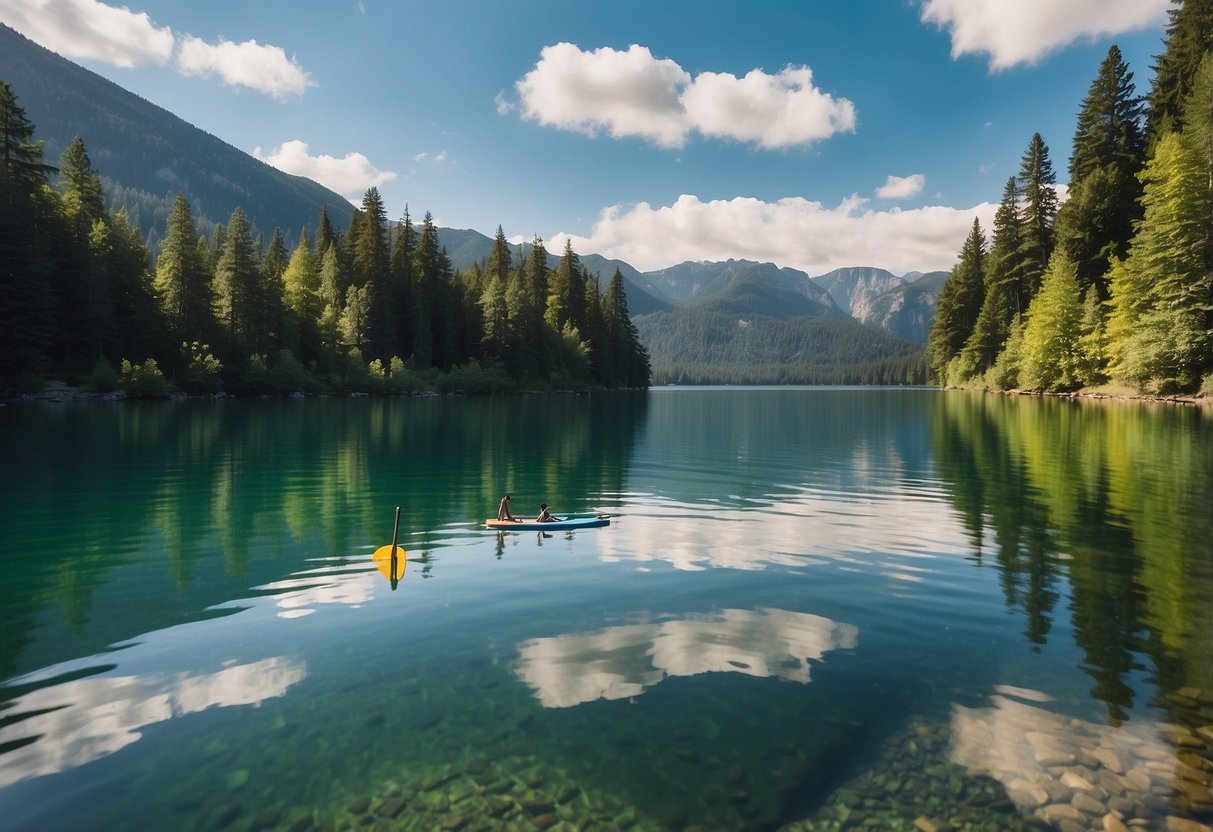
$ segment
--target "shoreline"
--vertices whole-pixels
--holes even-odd
[[[1148,394],[1113,393],[1096,390],[1084,390],[1065,392],[1012,389],[1002,390],[956,386],[947,386],[939,389],[946,391],[978,392],[997,395],[1089,400],[1102,401],[1163,403],[1199,407],[1213,406],[1213,399],[1203,394],[1165,396]]]

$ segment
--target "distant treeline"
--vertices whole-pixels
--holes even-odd
[[[1213,40],[1213,0],[1188,0],[1171,9],[1164,54],[1159,56],[1152,88],[1144,99],[1136,94],[1133,77],[1115,44],[1111,47],[1079,111],[1069,164],[1069,197],[1060,209],[1048,149],[1037,133],[1023,155],[1020,173],[1007,181],[989,245],[977,220],[940,295],[928,346],[932,375],[939,383],[1002,389],[1069,390],[1114,382],[1161,394],[1213,389],[1213,137],[1213,55],[1205,50]]]
[[[852,320],[815,315],[776,316],[778,309],[766,309],[767,314],[748,313],[740,319],[736,312],[721,311],[722,305],[714,303],[688,306],[672,312],[638,316],[637,325],[653,359],[653,381],[658,384],[928,384],[928,365],[922,345],[899,339],[887,333],[869,329]]]
[[[538,237],[525,261],[515,264],[501,228],[487,260],[464,271],[453,270],[428,212],[418,229],[408,216],[389,224],[379,192],[371,187],[344,233],[336,230],[322,211],[313,242],[303,230],[292,252],[277,228],[268,241],[254,237],[241,207],[208,236],[199,236],[188,201],[179,194],[169,215],[155,264],[125,209],[107,212],[101,179],[80,136],[64,151],[58,169],[43,162],[42,146],[10,86],[0,80],[0,121],[3,161],[0,171],[0,390],[37,390],[51,374],[103,390],[121,386],[134,395],[164,396],[173,388],[189,393],[404,392],[427,389],[485,392],[514,389],[644,388],[650,383],[649,358],[629,317],[622,276],[617,270],[604,289],[568,245],[555,269]]]

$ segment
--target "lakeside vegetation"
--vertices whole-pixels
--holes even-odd
[[[1037,133],[1022,157],[1020,172],[1006,183],[989,244],[977,219],[940,294],[927,349],[933,378],[943,385],[1005,390],[1068,391],[1114,384],[1151,394],[1213,393],[1213,123],[1213,54],[1204,48],[1213,41],[1213,2],[1189,0],[1171,9],[1164,54],[1159,57],[1152,88],[1146,97],[1137,96],[1132,73],[1113,44],[1079,110],[1070,161],[1069,197],[1060,207],[1049,150]]]
[[[134,397],[163,397],[171,392],[252,394],[449,391],[488,393],[524,389],[645,388],[650,382],[649,359],[629,315],[622,277],[617,269],[604,289],[568,245],[554,269],[539,237],[523,262],[515,262],[500,226],[489,258],[465,270],[453,269],[428,212],[418,229],[408,215],[390,224],[377,188],[369,188],[348,229],[337,230],[322,210],[313,242],[303,230],[293,251],[288,251],[280,228],[267,241],[254,235],[242,207],[209,236],[199,235],[188,200],[176,196],[155,263],[125,210],[107,211],[101,180],[79,135],[63,153],[58,169],[45,163],[31,124],[10,85],[0,80],[0,119],[3,165],[0,169],[0,391],[37,391],[50,376],[106,392],[120,387]]]

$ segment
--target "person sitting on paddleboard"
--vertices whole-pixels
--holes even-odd
[[[546,503],[541,503],[539,515],[537,519],[538,522],[554,522],[559,521],[562,519],[551,514]]]
[[[503,497],[500,503],[497,518],[500,521],[522,522],[510,512],[510,497],[507,493]]]

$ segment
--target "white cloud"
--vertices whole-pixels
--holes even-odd
[[[254,40],[237,43],[221,38],[218,44],[210,44],[196,37],[184,36],[181,41],[176,60],[177,67],[183,74],[208,76],[215,73],[231,86],[243,86],[281,98],[294,94],[300,94],[308,87],[316,84],[293,58],[288,58],[281,47],[259,44]]]
[[[602,210],[588,238],[558,233],[548,243],[549,250],[560,250],[570,236],[575,250],[623,260],[645,271],[689,260],[722,260],[740,258],[769,261],[816,275],[844,266],[873,265],[898,273],[951,268],[976,216],[989,233],[996,205],[985,203],[965,209],[941,206],[875,211],[868,208],[866,199],[853,195],[832,209],[796,196],[769,202],[743,197],[705,202],[692,195],[682,195],[673,205],[654,207],[644,202],[628,207],[614,205]]]
[[[704,72],[694,78],[673,60],[655,58],[648,48],[633,44],[625,52],[605,47],[587,53],[569,42],[544,47],[534,68],[515,84],[523,117],[543,124],[593,136],[603,129],[615,138],[641,137],[665,148],[682,147],[691,133],[757,144],[765,148],[780,148],[803,144],[855,128],[855,107],[850,101],[832,96],[814,87],[809,67],[788,67],[773,76],[757,68],[740,77],[724,73]],[[514,106],[499,93],[496,103],[499,114],[509,112]]]
[[[813,86],[811,70],[807,67],[788,67],[774,76],[754,68],[741,79],[729,74],[703,72],[687,88],[682,99],[690,124],[702,134],[719,138],[753,142],[767,149],[787,147],[827,138],[837,132],[851,132],[855,126],[855,106],[847,99],[837,99]]]
[[[515,110],[517,105],[507,99],[504,89],[497,93],[494,100],[496,109],[498,114],[503,116]]]
[[[285,172],[310,178],[336,192],[348,197],[360,197],[367,188],[383,184],[397,178],[397,173],[390,171],[380,171],[361,153],[351,152],[340,158],[323,154],[312,156],[307,143],[296,139],[284,143],[272,149],[269,154],[263,155],[261,147],[256,147],[252,153],[255,157]]]
[[[36,42],[69,58],[94,60],[129,69],[146,63],[165,64],[171,56],[174,46],[174,35],[169,27],[155,27],[146,13],[134,13],[125,8],[117,8],[91,0],[0,0],[0,20]]]
[[[1089,40],[1157,25],[1165,19],[1170,0],[986,0],[927,0],[922,7],[921,20],[951,32],[953,58],[968,54],[989,54],[990,70],[1006,69],[1020,63],[1034,63],[1078,40]]]
[[[876,190],[876,197],[886,199],[896,199],[910,197],[922,192],[925,182],[924,174],[913,174],[907,177],[888,176],[885,184]]]

